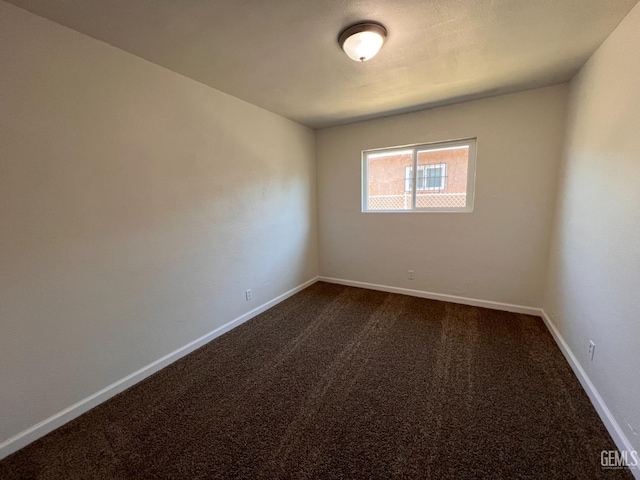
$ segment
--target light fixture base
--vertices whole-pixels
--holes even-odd
[[[356,61],[364,62],[370,59],[377,54],[387,37],[387,30],[382,24],[370,21],[356,23],[343,30],[338,37],[338,42],[340,46],[350,58]]]

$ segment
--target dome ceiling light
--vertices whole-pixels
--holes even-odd
[[[381,24],[370,22],[363,22],[351,26],[342,31],[339,36],[338,41],[341,47],[348,56],[355,61],[364,62],[371,59],[378,53],[386,38],[387,34],[387,30]]]

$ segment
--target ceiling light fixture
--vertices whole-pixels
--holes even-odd
[[[348,56],[353,60],[363,62],[372,58],[378,53],[386,38],[387,34],[385,27],[380,24],[371,22],[363,22],[351,26],[342,31],[339,36],[338,41],[341,47]]]

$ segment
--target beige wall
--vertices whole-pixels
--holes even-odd
[[[425,111],[374,120],[321,130],[317,134],[317,159],[318,163],[320,272],[322,276],[535,307],[541,305],[554,200],[563,141],[567,87],[562,85]],[[468,213],[361,213],[361,150],[465,138],[477,137],[477,168],[474,212]],[[415,280],[407,280],[408,269],[415,270]]]
[[[0,443],[5,440],[223,324],[317,275],[314,131],[0,1]],[[246,303],[244,290],[252,287],[254,299]]]
[[[598,50],[572,82],[566,153],[559,195],[544,308],[573,352],[636,451],[640,451],[640,65],[638,58],[640,47],[640,5],[637,5]],[[588,340],[593,340],[596,345],[594,361],[590,361],[588,354]]]

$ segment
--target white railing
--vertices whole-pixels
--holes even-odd
[[[466,193],[431,193],[427,194],[416,194],[416,208],[462,208],[466,206]],[[412,200],[411,192],[404,194],[368,196],[368,210],[404,210],[411,209]]]

